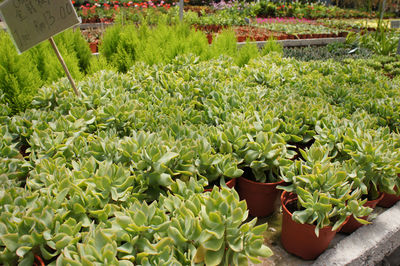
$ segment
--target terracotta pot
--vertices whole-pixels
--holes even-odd
[[[237,36],[238,42],[245,42],[246,40],[246,36]]]
[[[297,195],[293,193],[289,193],[284,191],[281,196],[281,200],[283,215],[282,226],[281,241],[283,246],[288,252],[307,260],[312,260],[316,258],[327,249],[330,243],[335,236],[338,230],[332,231],[332,226],[325,227],[319,230],[319,237],[316,236],[315,231],[315,226],[308,224],[301,224],[292,220],[292,215],[287,208],[286,205],[294,201],[297,201]]]
[[[213,39],[213,35],[211,34],[207,34],[208,43],[211,44]]]
[[[98,42],[93,42],[89,44],[91,52],[93,53],[97,53],[98,51]]]
[[[277,200],[281,191],[276,188],[276,186],[285,183],[282,181],[274,183],[262,183],[253,181],[243,177],[238,178],[237,190],[241,200],[246,200],[248,210],[250,215],[258,217],[263,217],[267,216],[271,214],[275,211],[275,203]]]
[[[226,183],[227,187],[232,189],[233,188],[235,187],[236,183],[236,178],[235,178],[228,180]],[[207,191],[211,192],[212,190],[212,188],[211,188],[204,189],[204,192],[208,192]]]
[[[352,216],[351,216],[348,222],[344,225],[340,231],[340,232],[347,233],[351,233],[355,231],[357,229],[363,226],[364,225],[360,223]],[[379,202],[380,201],[381,201],[384,195],[383,196],[383,192],[378,198],[374,200],[368,201],[364,204],[365,207],[369,207],[373,209],[374,209]],[[362,219],[366,219],[369,217],[367,216],[363,217],[360,218]]]

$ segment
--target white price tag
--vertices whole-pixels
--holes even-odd
[[[80,21],[74,8],[70,0],[6,0],[0,4],[0,14],[4,20],[13,39],[16,46],[20,53],[25,51],[57,34],[71,27],[80,23]]]

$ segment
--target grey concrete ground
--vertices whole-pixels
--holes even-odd
[[[391,208],[386,210],[375,219],[372,224],[364,226],[345,238],[332,248],[328,250],[315,261],[314,265],[376,265],[380,263],[385,259],[392,258],[389,255],[393,253],[393,259],[398,254],[393,252],[400,246],[400,202]]]
[[[268,222],[268,230],[264,235],[266,244],[271,248],[274,254],[271,258],[263,259],[262,266],[301,266],[314,265],[319,266],[344,265],[365,266],[363,265],[386,266],[400,266],[400,202],[398,204],[389,209],[377,207],[373,214],[377,215],[372,224],[363,227],[349,235],[338,233],[330,245],[330,247],[314,261],[306,261],[288,253],[284,250],[280,242],[281,213],[276,213],[270,217],[261,219],[258,222]]]
[[[279,43],[284,47],[291,47],[312,46],[320,46],[327,45],[334,42],[345,42],[346,38],[340,37],[338,38],[327,38],[307,39],[303,39],[295,40],[291,39],[287,40],[278,40],[277,43]],[[262,48],[266,42],[264,41],[257,41],[259,42],[255,42],[259,48]],[[239,48],[240,47],[246,44],[246,42],[241,42],[237,44]]]
[[[387,256],[382,260],[380,264],[376,265],[379,266],[399,266],[400,264],[400,247],[398,247],[393,253]]]

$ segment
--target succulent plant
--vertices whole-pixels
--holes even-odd
[[[357,218],[368,215],[373,210],[362,206],[367,200],[361,200],[362,189],[353,185],[350,175],[345,171],[343,166],[337,163],[332,163],[331,160],[329,147],[315,142],[309,149],[301,151],[304,160],[294,162],[289,166],[282,169],[283,180],[289,184],[287,187],[281,186],[282,189],[297,194],[298,200],[297,210],[293,212],[292,219],[297,222],[317,225],[314,230],[318,237],[319,230],[327,226],[332,226],[332,230],[338,229],[344,222],[348,216],[352,215],[359,221],[363,223],[367,222]]]

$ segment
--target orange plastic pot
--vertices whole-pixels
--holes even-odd
[[[276,188],[276,186],[284,183],[284,181],[273,183],[262,183],[253,181],[243,177],[238,178],[237,190],[241,200],[246,200],[247,205],[250,215],[258,217],[265,217],[271,215],[275,210],[275,203],[277,200],[281,191]]]
[[[284,191],[281,196],[281,200],[283,215],[282,225],[281,242],[283,246],[288,252],[293,254],[306,260],[314,260],[327,249],[330,243],[335,236],[338,230],[332,231],[332,226],[325,227],[319,230],[319,237],[316,236],[315,231],[315,225],[303,224],[298,223],[292,220],[292,213],[287,209],[286,205],[297,200],[297,195],[293,193],[289,193]]]
[[[340,232],[347,233],[351,233],[364,225],[360,223],[352,216],[351,216],[348,222],[344,225],[340,231]],[[384,195],[383,196],[383,192],[378,198],[374,200],[368,201],[364,204],[365,207],[369,207],[373,209],[374,209],[379,202],[380,201],[381,201]],[[369,217],[367,216],[363,217],[360,218],[362,219],[366,219]]]
[[[232,189],[233,188],[235,187],[236,183],[236,178],[233,178],[226,182],[227,187]],[[208,192],[207,191],[211,192],[212,190],[212,188],[211,188],[204,189],[204,192]]]

